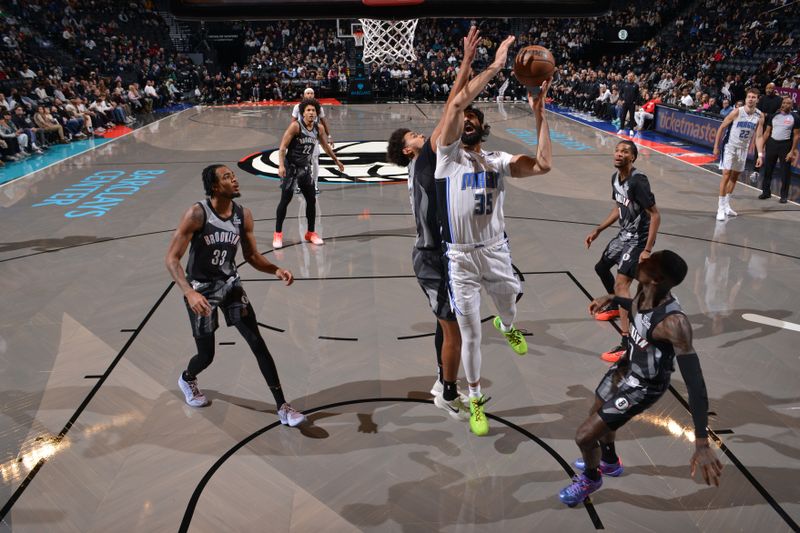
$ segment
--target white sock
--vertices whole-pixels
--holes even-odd
[[[718,199],[718,208],[721,209],[725,207],[726,203],[726,196],[720,196]]]
[[[730,206],[730,201],[733,195],[729,194],[725,196],[725,204],[726,206]]]
[[[513,324],[509,326],[507,326],[501,321],[501,330],[505,333],[506,333],[510,332],[513,328]]]
[[[481,389],[480,384],[478,384],[474,386],[473,385],[469,385],[469,397],[472,398],[480,398],[481,396]]]

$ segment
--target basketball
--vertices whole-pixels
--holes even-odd
[[[515,75],[519,82],[528,87],[540,87],[543,82],[552,77],[555,71],[555,62],[552,53],[546,48],[542,46],[534,45],[522,48],[518,53],[515,59],[513,70]]]

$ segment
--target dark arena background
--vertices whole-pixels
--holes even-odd
[[[525,0],[1,0],[0,22],[0,532],[529,532],[533,531],[776,532],[800,529],[800,172],[796,149],[800,133],[800,3],[788,0]],[[430,136],[442,117],[464,57],[464,40],[473,25],[480,31],[471,66],[473,77],[490,68],[505,36],[515,36],[506,59],[472,102],[492,128],[483,149],[536,156],[544,149],[534,110],[512,69],[517,51],[531,44],[549,48],[557,66],[543,105],[553,152],[547,174],[503,180],[505,226],[520,291],[515,322],[529,349],[517,356],[493,324],[496,308],[486,292],[482,300],[482,388],[489,433],[481,437],[437,406],[436,320],[415,275],[412,254],[418,229],[410,199],[408,168],[387,160],[387,141],[398,127]],[[624,465],[622,476],[604,475],[602,488],[568,508],[558,495],[580,473],[575,433],[590,413],[597,386],[610,365],[599,356],[620,341],[621,319],[595,320],[588,304],[607,292],[594,269],[605,246],[620,230],[610,226],[588,250],[585,239],[617,209],[611,188],[618,142],[636,144],[635,169],[646,175],[661,218],[654,250],[674,250],[689,265],[685,280],[672,290],[688,320],[707,391],[709,448],[723,465],[718,487],[689,469],[697,443],[688,389],[678,365],[663,397],[616,432],[616,452]],[[235,264],[245,292],[235,310],[251,313],[277,367],[283,394],[303,422],[291,428],[246,339],[222,317],[209,344],[215,358],[188,393],[187,365],[198,352],[183,296],[197,294],[164,259],[205,198],[203,168],[224,165],[212,178],[253,215],[226,217],[210,208],[200,222],[241,231],[242,238],[195,234],[192,250],[219,239],[241,244],[235,257],[214,256],[212,265]],[[336,161],[322,149],[315,184],[289,202],[279,246],[274,246],[278,206],[283,196],[280,147],[292,124],[292,109],[313,88]],[[762,117],[732,195],[720,197],[720,155],[729,115]],[[293,275],[293,284],[256,268],[265,259]],[[306,208],[315,205],[313,233],[325,244],[311,242]],[[203,408],[187,404],[196,392],[208,401]],[[437,211],[433,197],[415,208]],[[757,88],[754,115],[747,101]],[[469,392],[463,366],[459,387]]]

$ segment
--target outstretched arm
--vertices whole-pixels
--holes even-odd
[[[211,312],[211,308],[206,298],[192,288],[187,279],[181,265],[181,259],[185,253],[194,233],[202,228],[204,223],[203,208],[196,204],[185,212],[171,240],[165,259],[165,265],[177,285],[184,295],[192,311],[199,315],[209,316]]]
[[[611,225],[618,220],[619,216],[619,209],[615,206],[611,211],[606,219],[595,229],[586,237],[585,242],[587,249],[591,246],[592,242],[598,237],[600,233]]]
[[[686,384],[689,396],[689,403],[694,425],[696,449],[691,459],[691,475],[693,477],[698,466],[705,481],[708,485],[714,484],[718,487],[721,474],[722,465],[709,446],[707,427],[708,421],[708,402],[706,388],[698,357],[692,345],[692,330],[688,318],[682,314],[674,314],[667,317],[657,325],[653,332],[653,340],[672,343],[681,374]]]
[[[457,76],[454,82],[445,105],[445,111],[442,117],[433,132],[430,139],[433,150],[436,151],[438,140],[441,134],[444,120],[447,114],[447,110],[455,96],[462,91],[470,77],[471,72],[471,65],[474,59],[479,41],[479,32],[476,26],[471,26],[468,35],[463,39],[464,53],[460,68]]]
[[[245,207],[244,212],[243,234],[241,241],[244,260],[256,269],[264,273],[273,274],[280,279],[284,280],[288,286],[293,283],[293,276],[291,272],[283,269],[272,263],[259,253],[257,249],[254,233],[254,223],[251,211]]]
[[[485,87],[488,83],[505,65],[510,45],[514,42],[515,37],[509,36],[499,45],[494,61],[488,68],[468,82],[464,88],[454,97],[451,103],[445,110],[442,120],[442,130],[439,144],[443,146],[450,145],[460,139],[463,129],[463,111]]]
[[[546,98],[550,85],[550,79],[542,84],[540,94],[535,98],[529,91],[528,100],[536,121],[538,142],[537,143],[537,152],[535,157],[520,154],[513,157],[510,164],[511,177],[523,177],[544,174],[550,171],[551,165],[552,152],[549,128],[544,111]]]

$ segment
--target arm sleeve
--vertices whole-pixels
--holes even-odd
[[[627,298],[616,296],[613,297],[612,302],[624,308],[626,311],[631,312],[632,308],[632,298]]]
[[[706,386],[704,380],[698,357],[696,352],[677,356],[678,365],[682,376],[686,384],[689,396],[689,403],[695,430],[696,437],[705,439],[708,435],[707,429],[708,421],[708,402]]]

